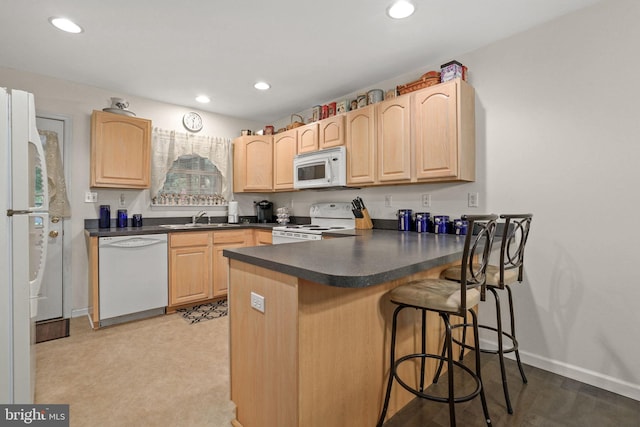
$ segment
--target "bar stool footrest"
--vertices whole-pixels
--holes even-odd
[[[511,347],[503,348],[503,353],[507,353],[514,352],[518,349],[518,344],[517,339],[507,332],[503,331],[502,335],[506,337],[511,341],[512,345]],[[456,344],[467,349],[475,351],[475,346],[470,344],[464,343],[457,339],[452,337],[452,341]],[[498,354],[499,350],[488,349],[480,348],[480,353],[491,354]],[[497,335],[497,328],[486,325],[478,325],[478,328],[494,331]],[[471,324],[466,324],[462,323],[460,324],[452,325],[452,330],[461,327],[466,326],[471,328],[474,326]]]
[[[448,358],[433,354],[415,353],[398,358],[394,366],[393,376],[401,386],[411,393],[419,397],[429,400],[444,403],[448,403],[450,398],[427,394],[413,388],[405,383],[400,377],[397,372],[400,364],[411,359],[418,358],[429,358],[438,360],[446,363]],[[454,365],[460,368],[472,377],[476,384],[475,390],[469,394],[464,396],[454,397],[454,402],[459,403],[468,401],[476,397],[482,391],[482,385],[480,380],[476,374],[469,368],[460,362],[454,360],[452,361]]]

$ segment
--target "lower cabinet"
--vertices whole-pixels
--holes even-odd
[[[228,259],[223,256],[223,249],[229,249],[250,246],[252,241],[252,230],[232,230],[234,231],[212,232],[213,238],[213,250],[212,254],[213,260],[213,297],[226,296],[228,289]]]
[[[272,231],[270,230],[254,230],[254,245],[256,246],[267,245],[271,245],[272,243]]]
[[[177,306],[209,299],[213,297],[213,292],[211,278],[212,269],[211,262],[211,232],[186,232],[182,233],[171,233],[169,241],[169,306]]]
[[[176,232],[170,234],[169,243],[169,311],[173,311],[176,307],[203,302],[211,299],[226,296],[228,288],[228,259],[222,255],[224,249],[235,248],[253,245],[253,230],[249,229],[235,230],[191,232]]]

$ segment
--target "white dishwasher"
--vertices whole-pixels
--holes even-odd
[[[144,318],[164,313],[168,303],[167,234],[149,234],[109,237],[99,237],[99,310],[100,326],[107,326],[132,320]]]

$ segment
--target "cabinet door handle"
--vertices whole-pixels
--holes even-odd
[[[52,238],[57,238],[59,234],[60,233],[56,230],[53,230],[49,232],[49,236]]]

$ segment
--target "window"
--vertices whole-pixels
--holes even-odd
[[[154,128],[152,136],[151,180],[150,193],[152,206],[207,206],[226,205],[232,194],[231,170],[231,139],[171,131]]]
[[[217,167],[208,159],[195,154],[182,155],[174,161],[167,173],[164,185],[151,202],[155,205],[221,205],[227,203],[221,195],[223,183],[223,178]]]

